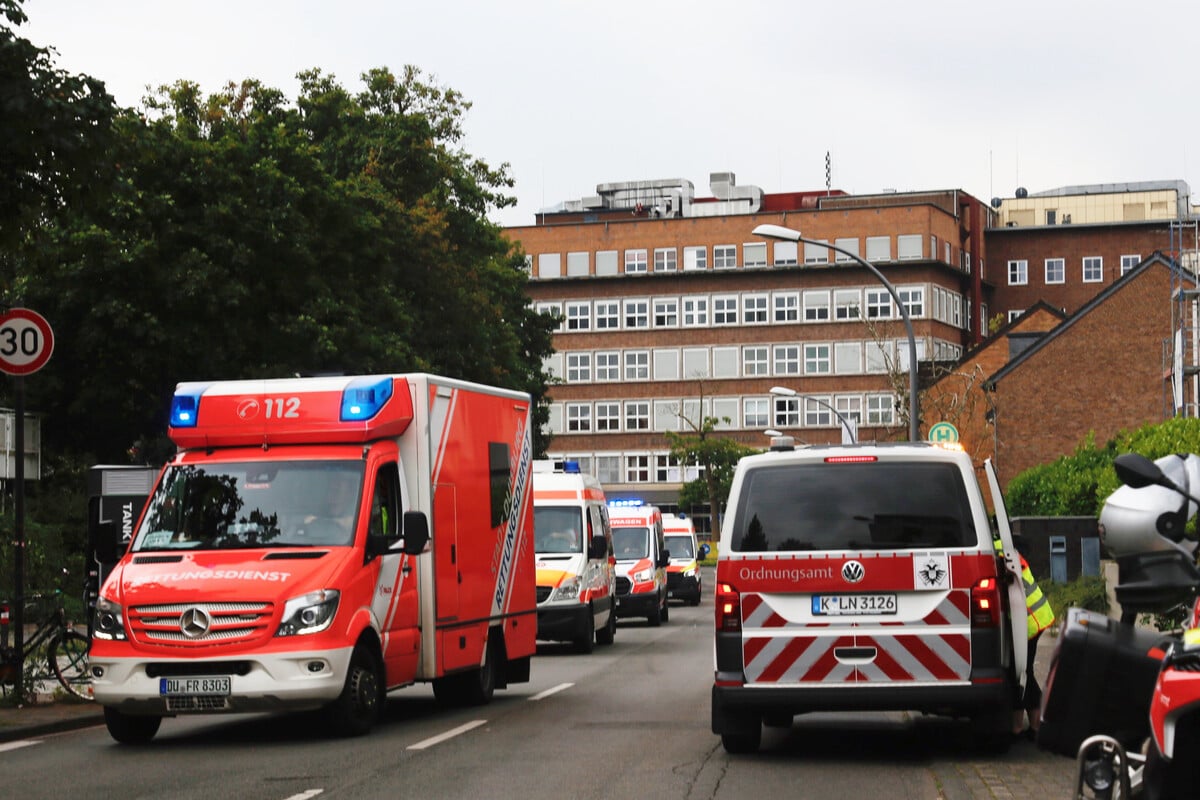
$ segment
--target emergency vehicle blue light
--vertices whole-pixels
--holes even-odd
[[[574,460],[564,460],[562,469],[565,474],[579,474],[581,471],[579,462]]]
[[[355,379],[344,389],[341,408],[341,421],[358,421],[372,419],[392,396],[393,390],[392,377],[366,377]]]
[[[625,498],[623,499],[614,499],[609,501],[608,504],[611,507],[639,507],[644,505],[644,501],[639,498]]]
[[[198,390],[193,394],[174,394],[170,411],[170,426],[177,428],[195,427],[197,425],[199,396],[202,390]]]

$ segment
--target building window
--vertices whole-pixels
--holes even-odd
[[[606,277],[618,275],[618,251],[597,251],[596,256],[596,275]]]
[[[538,254],[538,276],[543,279],[550,279],[562,277],[561,254],[557,253]]]
[[[707,257],[707,248],[702,246],[689,246],[684,248],[684,270],[706,270],[708,266]]]
[[[799,294],[795,291],[785,293],[776,293],[773,297],[773,318],[775,323],[796,323],[799,318]]]
[[[774,266],[790,266],[797,265],[798,261],[798,247],[796,242],[777,241],[773,243]]]
[[[809,427],[829,427],[833,425],[834,416],[831,409],[831,404],[828,397],[818,398],[807,396],[804,400],[804,426]]]
[[[709,365],[709,349],[705,347],[695,347],[693,348],[684,348],[682,352],[683,356],[683,379],[706,378],[710,376]]]
[[[587,252],[569,252],[567,255],[567,277],[586,277],[589,273],[589,262],[590,254]]]
[[[567,429],[569,433],[591,432],[591,408],[589,404],[581,403],[566,403]]]
[[[595,320],[596,328],[600,330],[618,330],[620,319],[619,304],[617,301],[596,301],[595,306]]]
[[[643,454],[638,454],[634,455],[625,455],[625,462],[626,466],[625,473],[625,481],[628,483],[642,483],[649,482],[650,478],[649,455]]]
[[[867,403],[866,422],[870,425],[880,426],[893,424],[895,419],[895,398],[890,395],[868,395],[866,399]]]
[[[773,428],[794,428],[799,426],[800,415],[799,406],[799,398],[793,397],[774,397]]]
[[[761,267],[767,265],[766,243],[747,243],[743,245],[743,263],[745,267]]]
[[[590,329],[591,317],[591,304],[587,302],[569,302],[566,304],[567,318],[567,329],[570,331],[584,331]]]
[[[862,346],[860,342],[839,342],[834,345],[835,369],[836,374],[862,374]]]
[[[833,405],[844,418],[856,422],[861,422],[862,418],[862,398],[858,396],[840,396],[834,399]]]
[[[840,289],[834,291],[834,316],[837,321],[849,321],[859,319],[861,315],[861,290],[855,289]]]
[[[829,254],[828,243],[823,240],[819,240],[816,242],[804,242],[804,256],[805,264],[829,264]]]
[[[642,299],[624,300],[624,328],[629,329],[636,329],[649,328],[649,301]]]
[[[630,249],[624,251],[624,273],[629,274],[645,273],[648,271],[647,254],[647,249]]]
[[[1103,257],[1093,256],[1091,257],[1084,257],[1082,261],[1083,273],[1083,282],[1101,282],[1103,279]]]
[[[800,375],[800,350],[798,345],[776,345],[773,350],[773,361],[774,375]]]
[[[886,236],[866,237],[866,260],[873,262],[880,261],[891,261],[890,241],[890,237]]]
[[[859,256],[859,240],[856,238],[837,238],[834,243],[839,248],[850,252],[855,256]],[[835,250],[835,262],[840,263],[854,262],[855,260],[852,256]]]
[[[657,381],[672,381],[679,380],[679,367],[680,351],[675,349],[655,349],[653,353],[653,379]]]
[[[595,460],[596,466],[596,477],[602,483],[621,483],[620,468],[620,456],[616,455],[597,455]]]
[[[673,456],[669,454],[657,454],[654,456],[655,466],[655,481],[660,483],[673,482],[680,482],[682,479],[681,471],[679,467],[678,460]]]
[[[747,295],[743,297],[743,322],[748,325],[753,324],[768,324],[768,295]]]
[[[1028,282],[1028,264],[1027,260],[1010,260],[1008,263],[1008,285],[1026,285]]]
[[[1141,261],[1141,255],[1122,255],[1120,258],[1120,274],[1123,276],[1136,267]]]
[[[829,344],[804,344],[804,371],[806,375],[830,374],[832,370],[831,366],[831,348]]]
[[[918,259],[922,257],[923,236],[918,234],[913,234],[909,235],[897,235],[897,256],[899,260],[914,259]]]
[[[582,352],[566,353],[567,367],[567,383],[573,383],[590,382],[591,378],[591,354]]]
[[[770,400],[765,398],[744,398],[743,403],[743,427],[750,429],[763,429],[769,427],[769,408]]]
[[[1065,282],[1065,260],[1062,258],[1047,258],[1045,261],[1045,284],[1061,284]]]
[[[536,308],[538,313],[555,318],[557,324],[554,330],[558,332],[565,330],[565,317],[563,313],[561,304],[557,303],[537,303]]]
[[[737,347],[714,347],[712,350],[713,378],[738,378],[740,353]]]
[[[865,293],[866,297],[867,319],[890,319],[893,315],[893,307],[891,295],[886,289],[867,289]]]
[[[595,406],[595,426],[597,432],[607,431],[612,432],[620,431],[620,402],[597,402]]]
[[[685,296],[682,301],[683,313],[683,326],[690,327],[706,326],[709,324],[708,297],[689,297]]]
[[[768,352],[768,347],[764,346],[743,347],[743,376],[748,377],[769,375]]]
[[[713,247],[713,263],[714,269],[730,269],[736,267],[736,245],[718,245]]]
[[[677,327],[679,320],[678,312],[679,302],[677,298],[661,298],[654,300],[654,325],[656,328],[671,327]]]
[[[650,405],[648,401],[628,401],[624,403],[625,417],[625,429],[628,431],[638,431],[649,430],[650,424]]]
[[[595,353],[595,377],[597,381],[611,382],[620,380],[620,354],[616,351],[608,351]]]
[[[624,353],[625,369],[625,381],[642,381],[649,380],[649,352],[644,350],[639,351],[628,351]]]
[[[676,271],[678,254],[677,249],[673,248],[660,248],[654,250],[654,272],[672,272]]]
[[[897,293],[907,312],[911,319],[923,318],[925,316],[924,307],[924,298],[925,296],[924,287],[920,286],[897,287]]]
[[[828,291],[805,291],[803,295],[804,305],[804,322],[825,322],[830,320],[830,295]]]
[[[713,324],[726,326],[738,324],[738,299],[736,295],[720,295],[712,297],[713,309]]]

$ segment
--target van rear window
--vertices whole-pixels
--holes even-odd
[[[733,550],[744,552],[833,550],[887,550],[960,547],[977,545],[967,493],[959,469],[950,463],[878,462],[837,464],[795,464],[753,469],[745,475],[734,521]]]

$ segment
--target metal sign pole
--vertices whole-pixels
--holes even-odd
[[[26,543],[24,525],[24,440],[24,376],[17,375],[14,379],[15,408],[14,447],[16,453],[14,499],[14,591],[16,598],[13,614],[15,625],[16,674],[15,691],[18,703],[24,701],[24,559]]]

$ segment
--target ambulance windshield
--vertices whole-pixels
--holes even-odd
[[[693,549],[693,541],[690,535],[674,535],[666,535],[666,547],[670,554],[672,559],[691,559],[695,557],[695,553]]]
[[[364,468],[362,461],[318,461],[240,462],[169,467],[150,502],[134,543],[133,551],[226,549],[352,545]]]
[[[645,527],[613,527],[612,530],[616,560],[634,560],[648,557],[649,551],[649,529]]]
[[[582,552],[582,538],[581,533],[582,509],[578,507],[535,506],[534,512],[535,530],[535,554],[565,554]]]

